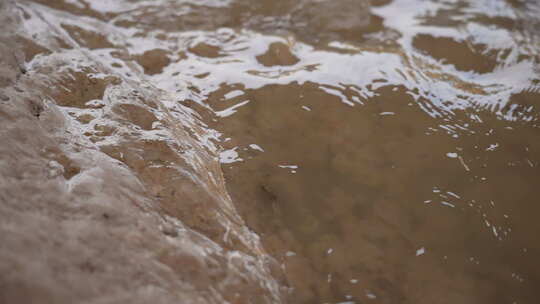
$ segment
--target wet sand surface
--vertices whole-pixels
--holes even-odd
[[[174,104],[200,118],[206,124],[190,122],[191,129],[211,128],[194,137],[205,147],[221,146],[219,157],[227,190],[241,219],[231,218],[260,236],[262,248],[278,262],[270,271],[278,283],[288,290],[283,298],[272,284],[268,297],[257,299],[256,281],[239,303],[274,302],[278,299],[292,303],[533,304],[540,300],[540,232],[538,187],[540,183],[540,5],[535,1],[487,0],[477,1],[363,0],[199,1],[119,1],[106,6],[99,1],[35,1],[19,1],[18,6],[28,20],[55,20],[54,27],[72,43],[128,83],[139,82],[169,95],[167,104]],[[106,154],[128,165],[161,201],[159,209],[220,244],[229,235],[225,225],[214,227],[196,202],[199,192],[190,195],[190,205],[177,205],[190,184],[175,192],[178,175],[167,164],[183,162],[168,148],[144,145],[145,134],[155,129],[156,116],[130,104],[113,108],[116,115],[138,126],[131,141],[119,145],[108,138],[119,133],[94,120],[91,132],[83,134]],[[85,125],[93,120],[95,109],[80,110],[89,100],[102,99],[107,82],[90,82],[93,90],[76,91],[82,103],[75,104],[67,91],[55,97],[58,105],[72,108],[72,115]],[[23,41],[28,68],[38,68],[48,51]],[[242,232],[235,242],[221,245],[252,255],[258,251],[242,244]],[[35,41],[65,49],[61,42],[41,39],[37,28]],[[71,77],[76,82],[95,71],[84,71]],[[204,177],[200,165],[197,177],[212,185],[212,177]],[[187,147],[181,147],[183,157],[192,157]],[[128,151],[140,151],[130,159],[123,157]],[[243,290],[239,283],[234,292]]]

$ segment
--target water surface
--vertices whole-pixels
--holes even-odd
[[[146,82],[167,92],[177,103],[193,108],[215,132],[199,141],[204,143],[217,142],[223,147],[220,158],[229,191],[236,208],[251,230],[259,234],[266,250],[278,261],[286,278],[291,303],[464,303],[515,304],[538,303],[540,278],[539,202],[537,190],[540,180],[540,137],[538,104],[540,100],[540,6],[537,1],[485,0],[372,0],[300,0],[119,1],[107,6],[98,1],[42,1],[48,8],[86,17],[75,22],[69,15],[57,14],[59,27],[124,78]],[[138,69],[144,77],[125,68]]]
[[[263,25],[254,22],[250,30],[197,33],[212,41],[216,56],[210,56],[210,51],[188,52],[197,62],[178,63],[176,70],[194,72],[189,80],[197,87],[196,96],[189,99],[212,109],[211,126],[221,132],[224,149],[221,159],[229,190],[236,205],[250,228],[260,234],[265,247],[282,263],[292,291],[292,303],[536,303],[540,295],[537,288],[540,281],[538,205],[539,155],[538,103],[540,99],[538,56],[538,5],[534,2],[474,1],[390,1],[357,11],[358,19],[338,29],[316,28],[326,16],[326,9],[313,13],[317,8],[302,7],[313,14],[304,27],[294,24],[296,11],[268,14]],[[359,1],[332,1],[333,10],[357,10]],[[266,6],[279,12],[280,1]]]

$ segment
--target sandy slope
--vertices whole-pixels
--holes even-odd
[[[215,154],[217,147],[205,139],[212,136],[191,110],[176,103],[168,93],[153,87],[133,65],[120,37],[112,44],[99,39],[100,23],[27,1],[1,1],[0,9],[0,115],[0,303],[190,303],[280,303],[285,289],[277,280],[280,270],[264,252],[257,237],[246,228],[236,212],[224,187],[222,176]],[[131,77],[112,71],[108,65],[113,59],[110,53],[125,61],[124,69]],[[62,17],[76,23],[80,17],[81,27],[60,25]],[[99,48],[107,47],[107,55],[99,55]],[[51,1],[52,6],[63,2]]]

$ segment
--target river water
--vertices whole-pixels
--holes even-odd
[[[234,205],[250,230],[259,235],[264,249],[280,264],[290,303],[532,304],[539,302],[540,266],[540,202],[537,191],[540,184],[540,4],[534,0],[352,0],[294,0],[114,1],[42,1],[29,5],[46,17],[53,14],[63,30],[116,73],[131,81],[141,81],[127,67],[144,72],[144,81],[171,94],[179,105],[192,108],[211,131],[206,139],[222,147],[219,156],[227,188]],[[121,45],[126,52],[114,51]]]

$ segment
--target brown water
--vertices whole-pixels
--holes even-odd
[[[538,187],[540,180],[540,131],[538,127],[540,95],[539,52],[540,7],[536,2],[472,1],[395,1],[372,6],[371,13],[357,1],[329,1],[303,7],[280,16],[281,1],[266,2],[266,26],[254,26],[265,35],[242,32],[223,39],[219,32],[210,32],[220,56],[210,60],[209,52],[191,53],[200,64],[185,63],[204,79],[194,81],[204,97],[193,100],[209,106],[217,115],[211,125],[223,134],[222,164],[231,197],[250,228],[261,235],[265,248],[281,262],[293,291],[292,303],[538,303],[540,299],[540,234]],[[346,24],[316,28],[329,20]],[[293,21],[310,14],[303,27]],[[283,24],[272,32],[268,25]],[[349,14],[357,16],[347,23]]]
[[[540,264],[540,200],[536,191],[540,183],[540,4],[533,0],[430,1],[414,0],[297,0],[114,1],[111,5],[101,1],[72,0],[52,1],[20,1],[19,8],[27,14],[27,30],[38,43],[57,45],[52,39],[45,41],[42,27],[46,22],[60,34],[127,83],[139,83],[164,90],[169,98],[164,105],[178,104],[195,109],[212,130],[196,137],[204,147],[223,146],[220,159],[228,190],[234,205],[249,228],[260,236],[263,246],[280,264],[290,290],[289,303],[519,304],[540,302]],[[196,210],[197,202],[186,207],[175,190],[175,175],[167,176],[168,169],[145,174],[145,158],[152,158],[152,166],[168,162],[161,148],[146,147],[136,139],[131,144],[140,156],[125,160],[109,140],[117,133],[95,123],[89,138],[109,155],[144,173],[141,178],[151,184],[167,213],[176,214],[191,227],[219,241],[224,232],[199,218],[191,219],[189,210]],[[153,118],[126,106],[118,113],[148,132],[154,129]],[[29,67],[37,68],[45,53],[27,45]],[[258,303],[255,287],[242,303]],[[85,101],[104,98],[84,89]],[[72,103],[68,93],[64,107]]]

